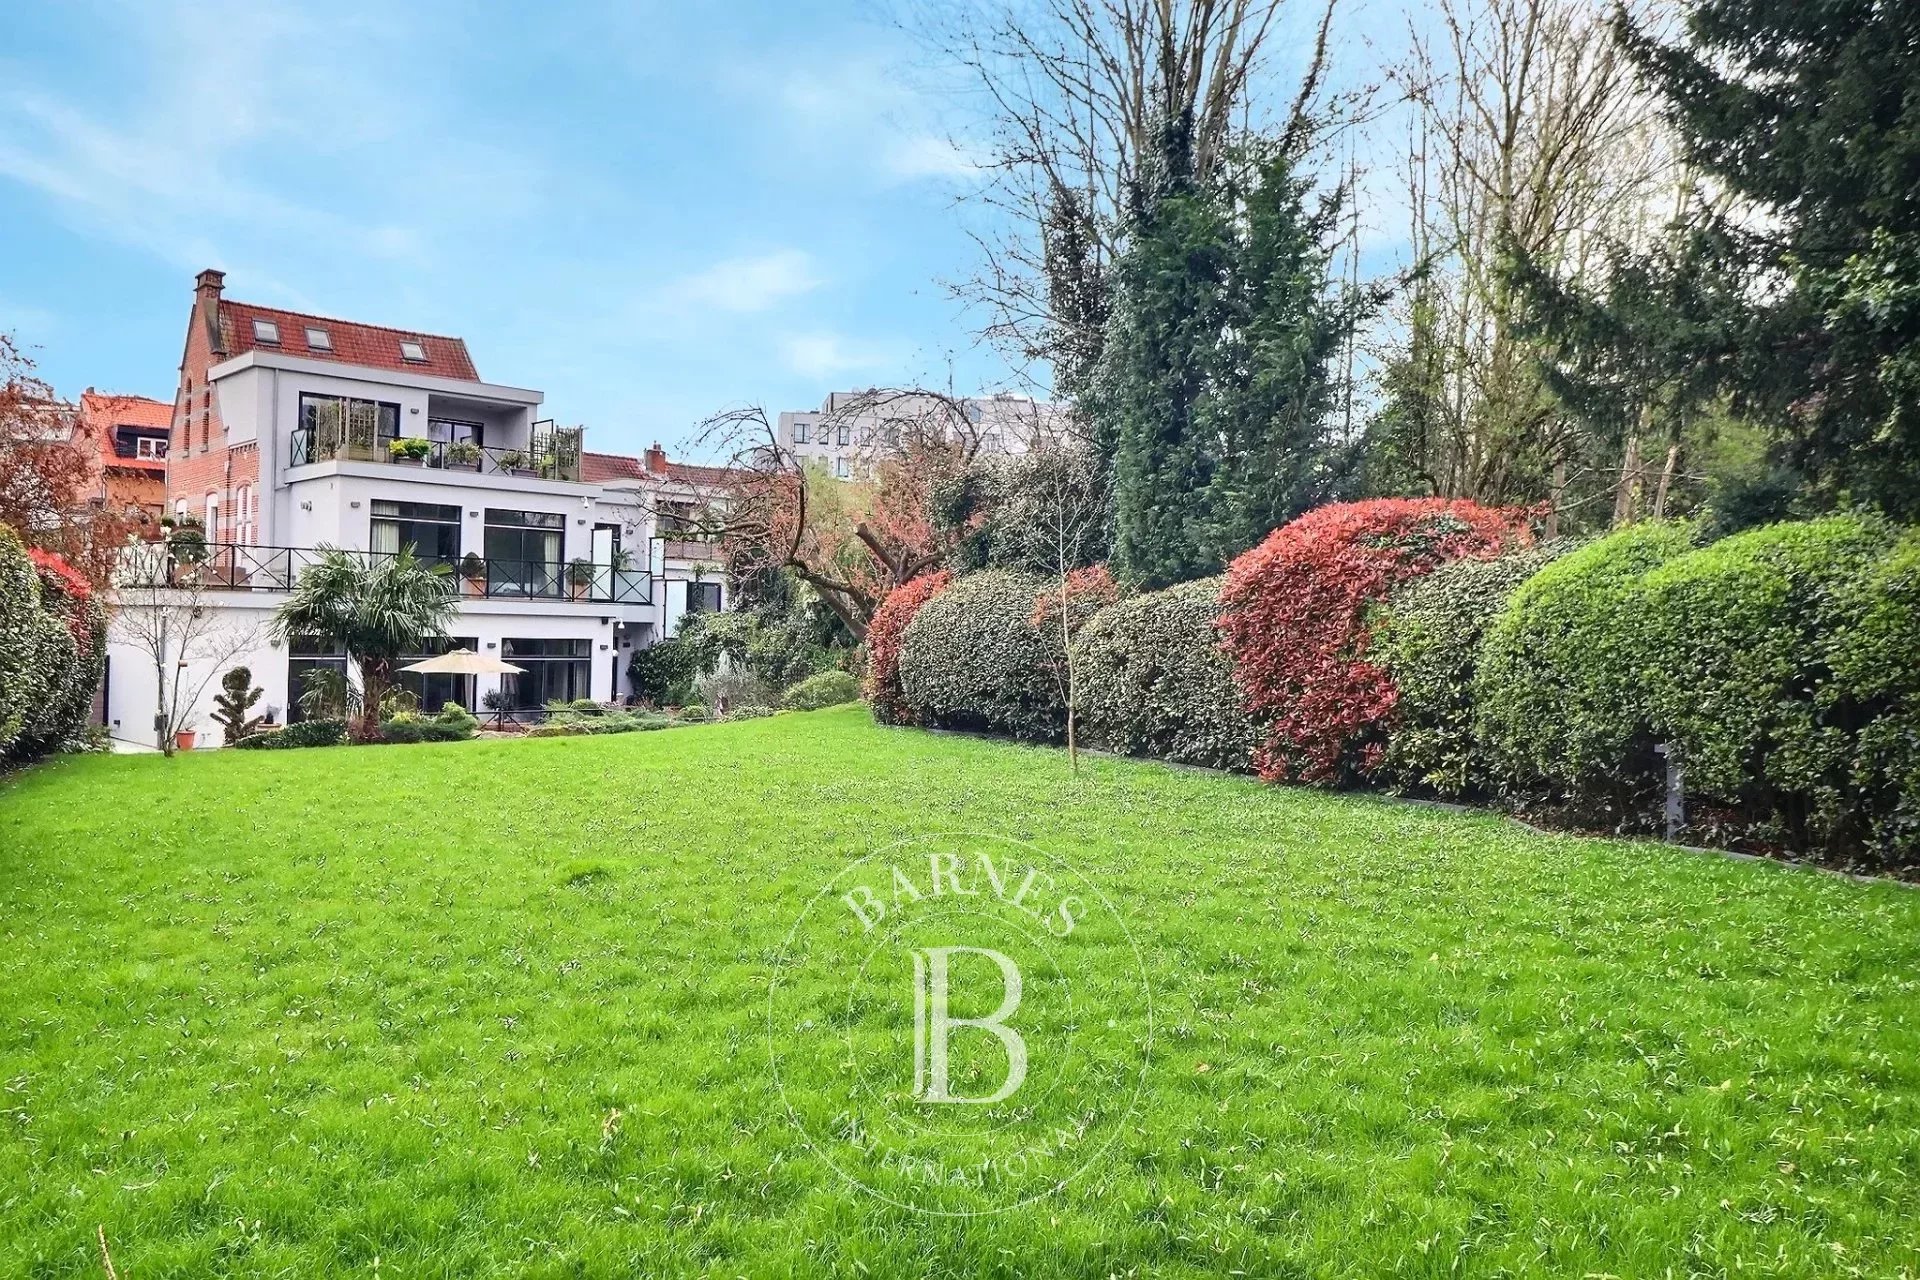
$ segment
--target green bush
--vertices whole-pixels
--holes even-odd
[[[730,709],[724,718],[729,721],[747,720],[770,717],[776,713],[774,708],[760,705],[746,705]]]
[[[787,689],[781,699],[782,707],[789,710],[813,710],[857,701],[860,696],[859,681],[846,671],[832,670],[813,675]]]
[[[235,749],[271,750],[337,746],[345,740],[346,724],[343,720],[315,719],[253,734],[235,744]]]
[[[1389,727],[1383,774],[1402,787],[1453,797],[1487,790],[1489,783],[1475,747],[1473,681],[1483,634],[1521,585],[1567,549],[1563,544],[1523,549],[1494,559],[1463,559],[1441,566],[1426,577],[1401,585],[1373,620],[1369,659],[1386,670],[1398,692]]]
[[[606,714],[608,708],[602,704],[590,698],[576,698],[569,703],[559,704],[568,709],[579,714],[596,716]]]
[[[1064,694],[1056,645],[1033,624],[1036,598],[1050,586],[1043,578],[997,569],[961,577],[924,604],[904,631],[898,662],[902,697],[918,723],[939,727],[995,731],[1031,741],[1057,738],[1064,728]]]
[[[675,718],[682,722],[689,723],[699,723],[706,722],[710,717],[708,707],[698,703],[692,703],[682,707]]]
[[[1515,801],[1576,804],[1587,821],[1619,826],[1645,811],[1660,763],[1641,716],[1635,714],[1642,679],[1631,613],[1642,575],[1692,548],[1693,530],[1687,525],[1646,521],[1602,538],[1547,565],[1515,591],[1486,631],[1472,682],[1475,728],[1489,778]]]
[[[105,666],[105,617],[86,581],[57,558],[26,550],[11,529],[0,525],[0,757],[30,758],[80,742]]]
[[[1920,865],[1920,531],[1912,531],[1854,585],[1848,613],[1856,621],[1829,650],[1833,677],[1823,694],[1832,716],[1857,718],[1863,723],[1852,753],[1849,783],[1866,821],[1865,843],[1869,855],[1879,862],[1907,866]]]
[[[1670,561],[1645,575],[1627,610],[1640,661],[1640,710],[1653,740],[1677,745],[1684,768],[1690,823],[1712,838],[1750,838],[1798,850],[1844,856],[1865,843],[1874,817],[1851,783],[1858,732],[1886,709],[1869,698],[1849,699],[1830,689],[1830,653],[1856,639],[1873,590],[1863,587],[1894,545],[1893,532],[1877,520],[1843,516],[1756,528]]]
[[[379,737],[381,741],[392,744],[463,741],[474,737],[474,727],[471,722],[463,723],[457,720],[430,719],[415,715],[395,717],[379,725]]]
[[[1220,580],[1215,577],[1125,599],[1097,612],[1075,638],[1076,671],[1081,730],[1088,743],[1113,751],[1224,769],[1248,769],[1257,735],[1244,713],[1216,629]]]
[[[525,736],[532,738],[549,738],[565,736],[586,736],[590,731],[580,722],[547,722],[535,726],[528,730]]]
[[[462,736],[471,736],[478,726],[478,720],[459,703],[450,701],[445,703],[435,717],[439,724],[464,727],[466,733]]]

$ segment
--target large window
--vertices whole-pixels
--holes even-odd
[[[590,696],[590,669],[591,641],[584,639],[545,639],[509,638],[502,641],[502,659],[525,669],[525,674],[503,676],[503,690],[514,709],[536,709],[553,700],[569,701]]]
[[[428,436],[430,440],[452,443],[470,443],[477,446],[484,446],[485,423],[441,418],[430,418],[428,424]]]
[[[565,519],[562,514],[498,509],[485,510],[484,554],[489,562],[489,590],[491,594],[554,598],[563,596],[562,547]]]
[[[717,581],[688,582],[687,589],[687,613],[719,612],[722,607],[722,584]]]
[[[400,409],[398,404],[322,395],[302,394],[300,398],[300,423],[305,442],[305,457],[295,461],[322,461],[338,457],[384,460],[388,457],[388,442],[398,437]]]
[[[432,563],[452,565],[460,558],[460,524],[461,510],[459,506],[374,499],[371,504],[370,549],[377,553],[393,553],[410,546],[418,556]]]
[[[324,686],[336,697],[342,696],[347,684],[347,658],[344,648],[320,646],[311,636],[293,635],[288,640],[288,675],[287,684],[289,704],[285,709],[286,723],[294,723],[309,718],[301,705],[303,695],[317,686]]]
[[[423,711],[438,712],[447,702],[457,702],[469,711],[475,710],[474,693],[475,677],[469,675],[435,674],[396,670],[394,678],[397,686],[412,693]],[[395,665],[399,668],[461,648],[477,651],[477,640],[473,637],[449,637],[420,651],[402,656]]]

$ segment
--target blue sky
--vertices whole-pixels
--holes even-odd
[[[10,7],[0,77],[0,325],[31,346],[45,376],[64,395],[93,387],[171,397],[195,271],[223,267],[230,297],[465,337],[484,378],[543,389],[554,417],[588,424],[591,447],[628,451],[683,440],[699,417],[733,402],[808,408],[833,388],[932,378],[968,390],[1000,384],[1008,370],[974,344],[971,321],[941,287],[975,261],[962,200],[973,179],[950,145],[951,99],[929,91],[900,35],[844,5],[747,2],[513,6],[453,3],[281,4],[256,0],[84,0]]]

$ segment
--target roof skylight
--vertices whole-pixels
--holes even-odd
[[[333,348],[330,336],[327,330],[308,326],[305,330],[305,336],[308,347],[313,350],[330,352]]]
[[[402,340],[399,345],[403,359],[410,362],[423,363],[427,361],[427,354],[422,342],[415,340]]]
[[[273,321],[256,318],[252,321],[254,337],[257,342],[278,345],[280,340],[277,324]]]

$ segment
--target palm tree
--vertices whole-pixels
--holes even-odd
[[[341,647],[360,672],[361,691],[354,735],[364,740],[375,734],[381,703],[392,685],[394,663],[402,655],[419,652],[435,641],[442,640],[457,610],[457,594],[443,565],[421,561],[408,546],[391,556],[370,557],[324,547],[321,558],[302,572],[287,600],[277,610],[273,625],[275,635],[284,641],[294,634],[314,637],[321,644]]]

